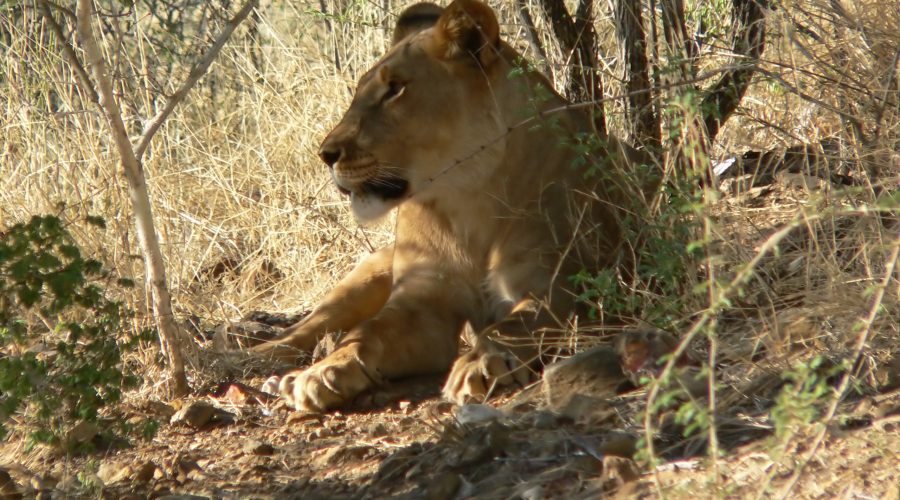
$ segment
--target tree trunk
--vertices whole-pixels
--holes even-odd
[[[653,93],[648,91],[651,87],[646,39],[644,32],[641,0],[616,0],[614,8],[614,17],[617,35],[619,42],[621,60],[624,64],[626,93],[626,127],[628,131],[628,140],[636,146],[643,146],[652,151],[658,151],[660,144],[660,123],[653,104]]]
[[[129,140],[119,107],[113,95],[113,89],[102,54],[94,36],[91,21],[93,6],[91,0],[79,0],[77,10],[77,30],[86,59],[98,88],[99,101],[109,124],[111,133],[115,142],[129,187],[129,193],[135,214],[137,233],[144,258],[146,274],[154,296],[154,311],[163,349],[168,358],[171,378],[171,392],[177,397],[185,395],[189,392],[180,342],[180,332],[172,312],[171,299],[167,286],[165,267],[156,232],[153,223],[152,212],[142,167]]]
[[[764,10],[768,5],[768,0],[732,0],[732,50],[735,55],[736,68],[724,74],[705,96],[701,105],[707,136],[710,142],[714,140],[722,125],[737,107],[750,84],[751,78],[765,47],[765,17]]]
[[[602,80],[598,72],[599,64],[596,49],[596,39],[593,23],[593,0],[581,0],[578,6],[575,18],[571,16],[563,0],[540,0],[542,8],[549,19],[553,32],[563,51],[571,55],[569,63],[570,73],[566,94],[569,99],[576,102],[588,102],[604,98]],[[598,105],[591,108],[595,126],[599,135],[606,136],[606,121],[602,106]]]
[[[694,62],[698,54],[696,47],[687,34],[683,0],[661,0],[662,22],[667,54],[670,63],[678,68],[678,75],[682,81],[694,78]]]

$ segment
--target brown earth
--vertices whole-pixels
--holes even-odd
[[[808,427],[784,444],[773,434],[765,400],[756,397],[756,410],[746,398],[735,411],[723,411],[717,423],[722,457],[713,464],[705,454],[707,439],[701,436],[682,438],[683,428],[664,412],[658,423],[656,467],[643,460],[633,461],[647,391],[622,384],[615,388],[617,375],[607,366],[594,373],[582,363],[567,363],[577,371],[553,370],[553,388],[542,384],[503,394],[489,405],[458,406],[439,400],[439,377],[402,380],[358,399],[352,409],[328,414],[305,414],[292,411],[281,402],[240,383],[221,383],[197,396],[170,404],[154,401],[132,403],[125,417],[155,419],[164,424],[152,440],[67,458],[47,450],[32,451],[19,463],[7,463],[13,493],[46,498],[78,497],[121,498],[505,498],[690,497],[695,496],[817,498],[898,498],[900,460],[900,390],[849,398],[806,466],[799,465],[814,444],[816,427]],[[595,359],[608,360],[612,348],[595,348]],[[799,470],[798,481],[789,494],[782,491]],[[260,386],[266,377],[249,376],[253,386]],[[719,398],[731,398],[731,388],[722,388]],[[609,384],[595,379],[606,375]]]

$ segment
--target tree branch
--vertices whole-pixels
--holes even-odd
[[[725,74],[704,97],[700,108],[704,114],[704,122],[710,142],[714,140],[722,125],[738,106],[750,83],[764,49],[765,35],[765,19],[764,10],[768,5],[768,0],[733,0],[733,8],[732,15],[733,21],[732,50],[737,56],[739,67]]]
[[[546,76],[552,80],[553,76],[552,68],[549,63],[546,52],[540,39],[533,19],[528,8],[527,0],[515,0],[517,12],[517,14],[526,31],[526,36],[531,46],[535,51],[539,58],[544,69]]]
[[[47,0],[39,0],[39,6],[42,14],[50,28],[59,40],[65,57],[69,62],[75,72],[82,90],[87,94],[89,100],[94,103],[99,105],[99,98],[90,79],[90,77],[84,68],[73,48],[69,43],[61,27],[56,21],[52,14]],[[55,9],[59,7],[54,5]]]
[[[565,52],[571,54],[569,83],[566,94],[571,101],[596,101],[603,98],[603,84],[598,71],[598,60],[595,49],[595,35],[592,16],[593,0],[581,0],[577,9],[575,19],[571,16],[563,0],[540,0],[542,8],[549,19],[554,35]],[[598,134],[606,136],[606,122],[602,107],[592,109],[593,120]]]
[[[199,79],[203,77],[221,50],[236,28],[250,13],[258,5],[258,0],[248,0],[237,14],[227,22],[223,30],[209,48],[192,67],[186,79],[174,94],[167,100],[164,108],[153,118],[145,129],[135,150],[136,157],[141,160],[152,138],[177,105],[183,100]]]

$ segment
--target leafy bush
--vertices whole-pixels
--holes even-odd
[[[120,400],[123,389],[135,385],[136,379],[123,367],[122,353],[138,339],[123,343],[122,326],[129,313],[120,302],[109,299],[104,285],[111,280],[99,261],[85,258],[58,217],[52,216],[35,216],[28,222],[15,225],[0,235],[0,435],[6,436],[9,416],[21,412],[35,425],[30,437],[33,442],[59,443],[67,427],[77,422],[95,422],[101,409]],[[98,226],[104,225],[102,219],[89,218],[88,222]],[[115,280],[121,285],[130,286],[128,280]]]

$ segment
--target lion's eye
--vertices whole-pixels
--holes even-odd
[[[382,97],[382,102],[386,102],[400,96],[404,91],[406,87],[404,83],[394,80],[388,81],[388,87],[386,91]]]

